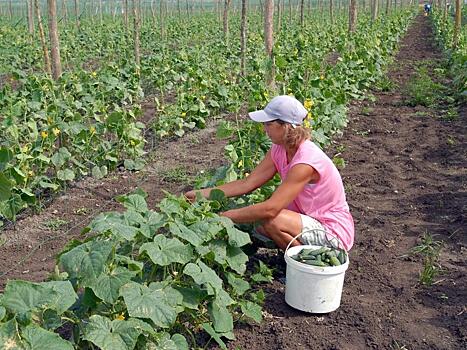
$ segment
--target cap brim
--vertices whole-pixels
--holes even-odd
[[[249,112],[248,114],[251,119],[256,122],[266,122],[274,120],[278,119],[277,118],[271,117],[263,110],[257,110],[259,111]]]

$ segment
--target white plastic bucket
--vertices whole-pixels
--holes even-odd
[[[304,264],[294,260],[291,256],[296,254],[304,248],[310,248],[317,249],[322,247],[313,245],[302,245],[289,248],[292,240],[286,250],[284,257],[287,264],[286,273],[286,277],[285,300],[288,305],[299,310],[311,313],[327,313],[336,310],[340,305],[345,273],[349,265],[349,261],[348,254],[346,254],[346,262],[339,266],[331,266],[321,267]]]

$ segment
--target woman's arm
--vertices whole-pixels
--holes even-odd
[[[316,170],[311,166],[304,164],[297,164],[289,171],[286,178],[269,199],[264,202],[242,208],[230,210],[221,214],[238,223],[251,222],[261,220],[266,220],[274,218],[294,200],[303,189],[306,184],[311,182],[316,177]]]
[[[276,172],[276,169],[269,151],[268,151],[265,157],[255,169],[246,178],[230,182],[215,188],[223,191],[227,197],[239,196],[250,192],[262,186],[274,176]],[[189,191],[184,195],[191,201],[195,200],[196,196],[196,192],[200,192],[202,196],[207,198],[213,188],[205,188],[207,189]]]

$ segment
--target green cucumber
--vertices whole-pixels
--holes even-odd
[[[337,257],[331,257],[330,260],[331,265],[334,266],[340,266],[341,264],[341,263]]]
[[[340,251],[337,257],[340,263],[343,264],[346,262],[346,255],[344,250],[340,250]]]
[[[322,247],[318,249],[311,252],[310,254],[313,255],[320,255],[329,251],[331,249],[327,247]]]
[[[299,254],[304,255],[308,255],[316,249],[309,248],[305,248],[303,249],[299,252]]]
[[[316,257],[314,256],[308,256],[304,257],[301,257],[301,260],[316,260]]]

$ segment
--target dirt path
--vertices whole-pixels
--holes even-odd
[[[408,32],[389,74],[390,79],[399,86],[395,91],[376,94],[376,102],[354,105],[351,109],[349,126],[339,142],[346,146],[343,153],[347,166],[342,172],[350,205],[356,224],[356,242],[350,254],[350,267],[346,275],[341,307],[335,312],[324,315],[310,315],[296,311],[284,303],[284,286],[277,281],[264,288],[268,295],[265,307],[265,322],[258,326],[241,326],[236,333],[237,341],[231,343],[228,348],[257,349],[459,349],[467,347],[466,208],[467,157],[465,140],[467,117],[465,108],[456,121],[445,121],[439,118],[440,109],[404,106],[401,92],[414,73],[414,67],[423,60],[430,60],[437,69],[441,56],[438,50],[432,46],[433,38],[426,34],[432,32],[427,19],[420,16]],[[430,288],[418,285],[418,275],[422,267],[421,257],[401,257],[418,244],[423,233],[432,233],[435,239],[445,241],[440,261],[444,271]],[[283,276],[285,268],[282,256],[275,256],[276,251],[268,251],[260,257],[277,266],[279,276]]]
[[[74,184],[62,195],[56,198],[38,215],[30,215],[16,222],[14,226],[2,231],[0,238],[0,293],[8,279],[22,279],[34,281],[43,281],[53,270],[56,256],[69,241],[75,238],[80,238],[80,232],[98,213],[124,209],[114,198],[118,195],[130,192],[139,187],[148,193],[148,203],[154,207],[164,196],[163,190],[176,194],[184,191],[186,184],[202,170],[217,168],[224,162],[223,147],[226,142],[216,139],[216,126],[219,120],[211,120],[206,129],[191,132],[180,139],[157,141],[149,148],[153,150],[147,156],[148,164],[141,172],[115,171],[102,180],[87,178]],[[154,112],[151,106],[146,105],[144,118],[148,120],[152,119]]]

